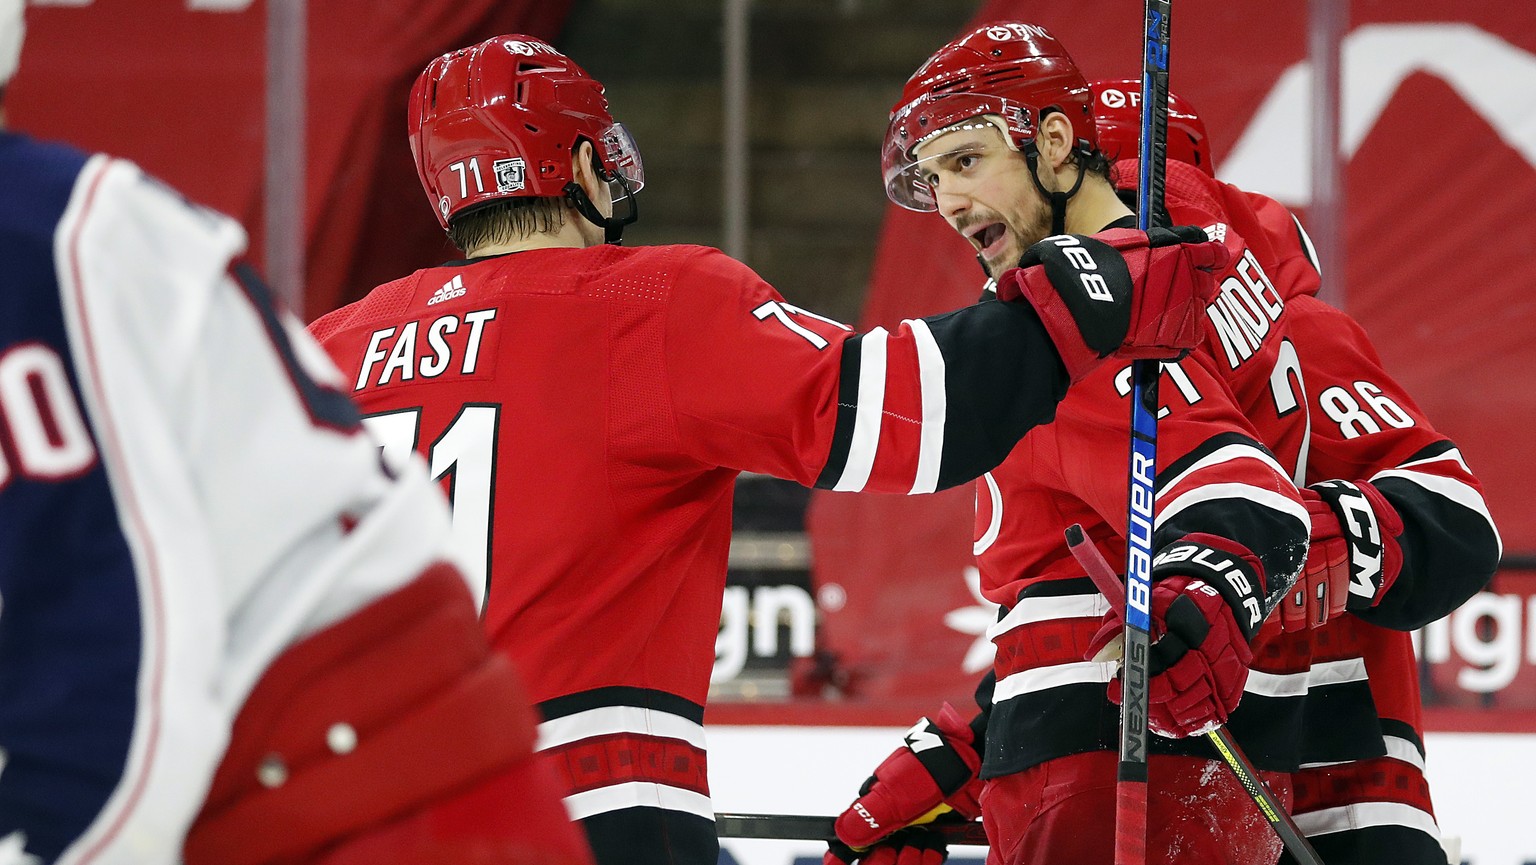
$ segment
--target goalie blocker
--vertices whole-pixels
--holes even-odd
[[[450,566],[439,563],[410,584],[291,648],[272,665],[245,703],[203,809],[186,838],[186,865],[417,865],[426,861],[507,865],[590,865],[590,853],[560,806],[555,773],[532,750],[535,728],[533,711],[506,658],[490,653],[462,577]]]

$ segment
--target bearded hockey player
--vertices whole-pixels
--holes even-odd
[[[1296,216],[1273,199],[1213,180],[1204,124],[1191,106],[1169,95],[1169,209],[1193,220],[1203,210],[1247,239],[1287,305],[1296,357],[1287,370],[1286,407],[1304,394],[1309,420],[1308,439],[1292,473],[1314,518],[1305,574],[1269,624],[1260,657],[1275,665],[1310,657],[1309,729],[1318,745],[1293,778],[1296,821],[1329,865],[1437,865],[1445,859],[1426,780],[1417,665],[1408,631],[1445,616],[1488,583],[1503,550],[1477,482],[1453,442],[1440,434],[1386,370],[1364,330],[1346,314],[1316,298],[1323,277],[1311,243]],[[1135,189],[1140,81],[1120,80],[1093,84],[1100,148],[1133,157],[1114,166],[1114,179],[1123,196]],[[1344,678],[1368,675],[1369,693],[1330,687]],[[1263,410],[1250,413],[1265,437]],[[1347,721],[1365,729],[1354,736]],[[1345,706],[1369,698],[1371,705]]]
[[[644,174],[634,143],[610,115],[601,84],[538,39],[508,35],[438,58],[418,78],[410,100],[410,141],[428,201],[465,259],[415,272],[314,323],[312,329],[342,368],[387,451],[420,450],[452,491],[455,532],[484,586],[484,621],[493,643],[519,664],[541,709],[540,746],[564,768],[570,813],[582,821],[601,863],[715,863],[718,851],[707,787],[702,720],[726,570],[733,484],[740,470],[756,471],[834,490],[926,493],[968,481],[997,464],[1025,431],[1050,419],[1070,381],[1092,375],[1106,357],[1173,356],[1194,341],[1212,270],[1225,264],[1225,249],[1183,232],[1122,232],[1082,242],[1101,278],[1088,296],[1079,270],[999,269],[1013,300],[862,333],[789,304],[750,270],[715,250],[691,246],[620,247]]]
[[[562,811],[552,770],[532,753],[535,718],[509,663],[488,649],[464,577],[452,560],[448,513],[419,464],[385,469],[323,352],[240,261],[247,239],[235,222],[189,203],[127,162],[0,132],[0,862],[28,865],[47,863],[270,865],[455,862],[509,865],[584,865],[591,856]],[[14,71],[22,34],[21,0],[0,0],[0,88]]]
[[[1055,423],[1031,431],[979,485],[976,549],[984,594],[1004,610],[990,634],[996,646],[995,681],[978,696],[987,713],[972,723],[951,707],[919,726],[943,748],[901,748],[879,767],[858,802],[881,828],[844,814],[829,862],[882,861],[880,849],[857,853],[921,813],[904,812],[917,791],[929,791],[963,814],[981,811],[997,861],[1107,863],[1112,859],[1113,833],[1103,830],[1114,812],[1119,688],[1115,663],[1091,660],[1121,625],[1063,543],[1062,529],[1080,522],[1111,562],[1125,560],[1128,370],[1105,366],[1083,380],[1059,406]],[[1153,534],[1153,656],[1150,703],[1149,861],[1275,862],[1280,846],[1239,785],[1197,733],[1226,722],[1282,798],[1288,796],[1302,702],[1266,675],[1249,676],[1259,627],[1292,584],[1305,560],[1309,515],[1283,464],[1303,444],[1304,415],[1293,412],[1279,452],[1266,447],[1235,395],[1268,380],[1285,355],[1285,311],[1241,237],[1231,231],[1223,239],[1233,256],[1222,285],[1263,316],[1236,363],[1229,363],[1212,334],[1186,359],[1167,365],[1159,432],[1158,512]],[[1107,160],[1097,148],[1089,88],[1064,48],[1043,27],[1019,22],[1000,22],[976,29],[939,50],[910,79],[891,116],[884,156],[886,191],[900,206],[936,212],[973,244],[990,275],[1027,248],[1026,263],[1040,255],[1046,235],[1097,231],[1135,223],[1109,179]],[[979,771],[986,793],[981,797],[968,774]]]
[[[1478,487],[1452,443],[1438,435],[1384,370],[1359,325],[1315,298],[1320,276],[1310,243],[1296,218],[1274,200],[1213,181],[1206,129],[1191,106],[1170,94],[1168,208],[1182,221],[1206,221],[1223,234],[1232,226],[1246,237],[1286,303],[1292,354],[1281,388],[1259,388],[1245,408],[1262,436],[1286,437],[1290,426],[1279,419],[1304,403],[1311,416],[1292,471],[1298,484],[1309,478],[1317,489],[1301,489],[1313,518],[1313,541],[1303,578],[1265,626],[1256,646],[1255,670],[1295,680],[1302,671],[1308,702],[1301,770],[1294,775],[1296,820],[1330,863],[1444,862],[1423,773],[1423,748],[1416,671],[1406,630],[1444,615],[1486,582],[1498,560],[1501,546]],[[870,789],[896,826],[928,813],[947,797],[957,811],[974,816],[978,784],[964,768],[980,759],[940,761],[932,749],[923,754],[922,768],[898,749],[885,778]],[[1134,153],[1139,132],[1139,80],[1093,84],[1095,124],[1100,149],[1110,156]],[[1111,172],[1124,200],[1134,201],[1136,165],[1117,162]],[[1370,485],[1370,510],[1342,505],[1351,499],[1329,493],[1357,489]],[[911,830],[897,844],[933,843]],[[965,742],[964,734],[949,737],[951,750]],[[1323,478],[1360,477],[1352,485]],[[1212,314],[1232,320],[1231,306]],[[1369,691],[1357,686],[1369,671]],[[1365,563],[1352,576],[1349,561]],[[970,725],[984,731],[984,715]]]

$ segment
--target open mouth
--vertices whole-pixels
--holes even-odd
[[[995,256],[1001,249],[1006,240],[1006,226],[1001,223],[990,223],[970,234],[970,239],[977,247],[980,253],[985,257]]]

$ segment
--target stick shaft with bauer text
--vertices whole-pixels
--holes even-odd
[[[1132,363],[1130,476],[1128,502],[1125,626],[1124,633],[1123,690],[1115,823],[1115,865],[1143,865],[1146,861],[1147,815],[1147,738],[1150,576],[1154,522],[1158,389],[1161,366],[1157,360],[1143,360]],[[1143,24],[1142,102],[1137,227],[1146,232],[1163,208],[1171,0],[1146,0]]]
[[[1266,820],[1282,841],[1286,849],[1300,865],[1322,865],[1321,860],[1281,803],[1263,781],[1257,770],[1225,728],[1219,727],[1206,734],[1221,757],[1227,764]],[[1112,607],[1124,609],[1125,593],[1118,578],[1095,546],[1088,542],[1080,525],[1074,524],[1065,532],[1070,551]]]

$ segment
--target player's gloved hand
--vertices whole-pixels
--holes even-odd
[[[1150,730],[1171,739],[1202,734],[1226,722],[1240,700],[1253,656],[1251,642],[1264,618],[1263,587],[1257,558],[1221,548],[1235,546],[1231,541],[1197,534],[1166,546],[1154,560],[1152,573],[1151,616],[1151,648],[1148,666],[1148,722]],[[1119,609],[1109,612],[1084,657],[1092,658],[1125,627]],[[1109,698],[1118,705],[1122,702],[1120,677],[1109,682]]]
[[[885,759],[861,787],[859,798],[835,820],[835,831],[842,844],[855,849],[870,848],[885,837],[909,825],[935,817],[939,809],[951,810],[968,820],[980,817],[979,794],[981,783],[977,776],[981,761],[976,745],[980,737],[975,727],[985,722],[979,717],[970,723],[947,702],[934,720],[922,719],[905,734],[904,743]]]
[[[1197,345],[1203,336],[1203,312],[1217,289],[1216,276],[1231,258],[1224,245],[1208,240],[1203,230],[1190,225],[1171,229],[1155,228],[1146,233],[1130,229],[1114,229],[1091,236],[1062,235],[1044,239],[1026,250],[1018,266],[1003,273],[996,282],[1000,301],[1027,300],[1036,310],[1062,358],[1072,381],[1078,381],[1104,360],[1176,359]]]
[[[853,848],[839,841],[829,842],[829,848],[824,856],[823,865],[852,865],[857,862],[863,865],[940,865],[947,860],[947,846],[941,834],[915,826],[899,830],[873,846],[862,850]]]
[[[1298,578],[1293,589],[1281,603],[1276,616],[1279,632],[1290,633],[1320,627],[1345,612],[1349,589],[1349,547],[1338,533],[1338,521],[1331,506],[1314,491],[1301,488],[1302,499],[1309,513],[1312,529],[1312,540],[1302,574]]]
[[[1400,515],[1373,484],[1365,481],[1329,480],[1301,489],[1302,496],[1311,517],[1311,546],[1308,553],[1307,570],[1312,570],[1314,558],[1327,563],[1331,571],[1329,580],[1347,588],[1346,610],[1356,612],[1375,607],[1397,579],[1403,567],[1403,554],[1397,538],[1405,531]]]

